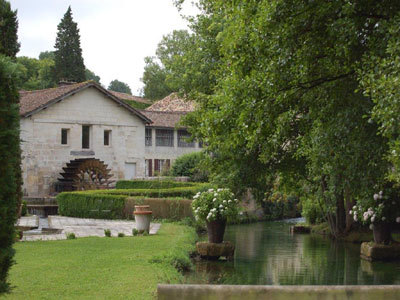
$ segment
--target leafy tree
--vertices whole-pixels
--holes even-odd
[[[113,91],[125,93],[132,95],[131,89],[130,89],[129,85],[125,83],[115,79],[116,80],[111,81],[108,87],[108,89]]]
[[[58,31],[55,46],[56,49],[55,54],[55,69],[57,82],[64,80],[76,82],[81,82],[85,81],[85,68],[80,45],[80,39],[79,30],[76,23],[73,21],[72,16],[71,8],[70,6],[58,26]]]
[[[85,76],[86,80],[92,80],[98,83],[99,84],[101,84],[100,79],[101,81],[100,77],[95,74],[95,73],[88,69],[85,69]]]
[[[171,172],[172,176],[189,176],[192,181],[199,181],[204,182],[208,181],[208,176],[207,172],[203,166],[201,162],[207,158],[203,152],[193,152],[191,153],[185,154],[177,158],[171,168]]]
[[[164,67],[156,62],[154,57],[145,57],[145,64],[143,76],[141,79],[144,84],[143,91],[143,96],[148,99],[153,100],[158,100],[163,98],[171,94],[174,90],[167,85],[166,80],[167,76],[167,72]]]
[[[11,7],[9,2],[2,0],[0,3],[0,31],[1,35],[0,40],[0,52],[7,56],[11,57],[15,57],[17,52],[19,51],[20,45],[18,42],[17,32],[18,28],[17,11],[12,11]]]
[[[202,57],[202,52],[210,53],[210,60],[216,67],[208,73],[213,80],[208,81],[202,86],[193,85],[190,91],[200,104],[200,109],[188,118],[187,124],[192,126],[192,134],[205,141],[208,146],[206,150],[213,153],[213,167],[233,184],[249,183],[251,187],[259,191],[265,190],[272,178],[279,176],[289,189],[299,186],[293,182],[303,182],[303,188],[315,201],[324,203],[324,213],[335,235],[342,235],[352,225],[346,213],[354,200],[370,196],[385,182],[385,174],[391,169],[385,156],[388,152],[388,136],[378,135],[379,119],[373,117],[380,113],[390,120],[389,115],[396,114],[395,108],[388,114],[382,114],[369,95],[365,96],[360,90],[359,77],[363,75],[369,57],[377,57],[378,65],[382,68],[381,79],[391,81],[391,86],[397,88],[393,77],[388,80],[381,57],[388,58],[388,65],[394,61],[395,49],[390,59],[390,51],[396,43],[390,41],[399,24],[397,16],[400,11],[400,4],[396,1],[361,1],[310,2],[295,0],[233,2],[204,0],[199,2],[203,13],[192,21],[196,43],[204,42],[204,48],[192,47],[191,57]],[[188,78],[192,75],[193,69],[189,68],[180,77]],[[374,64],[369,69],[365,78],[373,76]],[[242,174],[247,174],[243,181],[238,180]],[[218,31],[210,35],[210,28]],[[397,71],[394,66],[391,73],[395,75]],[[386,99],[391,101],[394,93]]]
[[[34,58],[24,57],[17,57],[17,62],[19,66],[19,72],[17,78],[17,88],[25,90],[35,90],[49,88],[56,86],[55,73],[55,65],[54,60],[48,58],[39,60]]]
[[[206,18],[199,18],[198,24],[192,24],[192,29],[196,34],[191,34],[184,30],[176,30],[169,34],[163,37],[158,45],[155,58],[149,57],[145,58],[146,65],[142,80],[144,84],[144,97],[151,99],[159,99],[164,97],[172,92],[182,92],[188,94],[193,91],[208,94],[212,94],[212,88],[215,83],[215,77],[214,72],[218,66],[218,56],[216,52],[217,46],[216,36],[218,33],[218,26],[210,26],[210,21]]]
[[[17,209],[21,202],[21,186],[22,180],[20,164],[21,160],[21,156],[19,134],[19,107],[18,102],[19,98],[15,83],[15,75],[17,71],[17,65],[13,62],[19,47],[17,40],[17,33],[18,23],[16,17],[16,12],[11,11],[10,4],[6,1],[0,0],[0,26],[1,30],[0,41],[0,131],[0,239],[0,293],[8,292],[9,287],[7,280],[8,271],[13,263],[14,251],[12,247],[14,240],[14,226],[17,214]]]
[[[39,60],[49,59],[51,60],[55,60],[55,52],[53,51],[44,51],[39,54]]]

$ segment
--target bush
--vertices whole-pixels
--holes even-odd
[[[125,234],[120,232],[119,234],[118,232],[118,237],[125,237]]]
[[[21,216],[26,216],[27,214],[27,202],[25,201],[22,202]]]
[[[180,182],[168,180],[121,180],[116,183],[116,189],[165,189],[179,187],[187,187],[194,186],[197,184],[190,182]]]
[[[191,200],[185,199],[156,198],[142,198],[138,197],[136,198],[127,198],[125,202],[124,214],[125,218],[130,218],[134,210],[134,205],[149,205],[152,212],[153,212],[152,217],[156,219],[161,219],[180,220],[184,218],[193,218],[193,215],[191,207]]]
[[[104,232],[105,236],[107,237],[111,237],[111,230],[109,229],[105,229]]]
[[[136,228],[133,228],[132,230],[132,234],[133,236],[137,236],[139,232]]]
[[[190,177],[192,181],[204,182],[208,182],[208,175],[206,171],[202,168],[201,163],[204,157],[204,152],[194,152],[192,153],[185,154],[177,158],[172,166],[171,171],[171,176],[186,176]]]
[[[302,216],[306,218],[306,221],[310,224],[318,224],[324,222],[324,217],[322,209],[319,203],[314,199],[310,198],[303,197],[299,200],[301,200],[302,210]]]
[[[104,190],[95,191],[97,195],[104,194],[112,195],[137,196],[143,196],[151,198],[166,198],[177,197],[192,198],[197,192],[201,192],[207,190],[213,186],[209,184],[196,184],[196,185],[185,187],[177,187],[165,189],[126,189]]]
[[[76,237],[74,233],[68,233],[66,236],[67,240],[76,239]]]
[[[89,218],[112,219],[123,218],[124,207],[126,196],[102,194],[96,194],[100,191],[86,191],[84,192],[64,192],[57,195],[58,210],[60,215],[74,217]]]

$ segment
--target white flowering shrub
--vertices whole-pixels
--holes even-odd
[[[238,213],[238,199],[234,199],[234,194],[228,189],[223,189],[210,189],[206,191],[197,193],[193,198],[192,207],[196,220],[209,221],[222,220],[233,219],[237,217]]]
[[[357,203],[352,209],[349,213],[353,216],[354,221],[358,221],[364,224],[370,224],[370,228],[372,229],[374,224],[384,222],[389,223],[393,223],[395,222],[400,223],[400,205],[398,195],[396,194],[394,189],[388,189],[385,191],[380,191],[376,193],[369,199],[362,201],[357,201]]]

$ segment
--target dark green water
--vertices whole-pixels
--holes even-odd
[[[335,241],[318,235],[302,234],[291,235],[289,231],[290,223],[286,222],[265,222],[252,224],[228,226],[224,239],[234,242],[236,248],[234,261],[228,262],[223,261],[209,262],[199,262],[195,264],[195,271],[186,276],[187,283],[238,284],[276,285],[357,285],[400,284],[400,262],[369,262],[360,259],[360,245]]]

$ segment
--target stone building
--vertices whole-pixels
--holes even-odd
[[[202,150],[202,145],[196,141],[189,142],[190,135],[186,129],[180,125],[181,118],[186,114],[194,110],[196,105],[191,101],[185,101],[180,98],[174,93],[155,103],[141,112],[150,119],[152,120],[152,123],[146,124],[145,139],[145,176],[153,176],[158,174],[162,174],[163,170],[169,169],[170,166],[176,158],[184,154]]]
[[[22,91],[20,97],[22,167],[24,184],[23,189],[24,194],[28,196],[45,196],[55,192],[55,185],[60,174],[68,162],[78,158],[98,158],[111,168],[114,179],[131,178],[137,175],[144,175],[145,135],[145,125],[152,123],[149,118],[94,82],[84,82],[43,90],[26,92]]]
[[[24,186],[23,191],[25,196],[38,197],[52,195],[57,189],[58,179],[68,163],[78,159],[94,158],[104,162],[111,171],[114,180],[157,175],[164,169],[169,167],[176,158],[182,154],[201,150],[200,144],[187,142],[188,132],[183,128],[176,127],[182,116],[195,108],[192,103],[186,103],[174,95],[161,100],[145,110],[138,110],[129,105],[126,100],[136,101],[146,105],[146,100],[139,97],[128,98],[127,95],[106,90],[94,82],[87,82],[63,85],[56,88],[34,91],[20,91],[20,98],[22,166]]]

